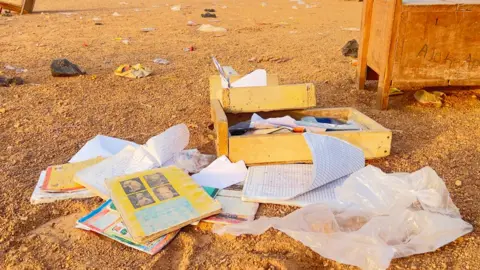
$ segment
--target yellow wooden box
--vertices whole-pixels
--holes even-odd
[[[252,113],[244,113],[236,114],[226,112],[218,99],[211,99],[211,113],[216,135],[216,145],[217,155],[227,155],[232,162],[244,160],[247,165],[285,163],[312,163],[312,158],[311,153],[305,140],[301,133],[258,135],[229,136],[228,127],[251,118]],[[333,131],[325,132],[325,134],[347,141],[363,150],[365,154],[366,159],[371,159],[384,157],[390,154],[392,135],[391,131],[355,109],[351,108],[331,108],[327,109],[319,108],[313,109],[304,109],[284,111],[264,112],[257,113],[264,118],[273,117],[278,117],[289,115],[294,118],[298,119],[304,116],[329,117],[346,120],[353,120],[357,123],[362,125],[365,129],[360,131]]]
[[[314,85],[310,83],[289,85],[279,85],[277,75],[267,75],[267,86],[259,87],[222,88],[220,75],[210,76],[210,99],[218,99],[226,112],[240,113],[262,111],[270,111],[294,109],[309,108],[316,106],[316,95]],[[242,76],[230,76],[231,83],[237,80]]]

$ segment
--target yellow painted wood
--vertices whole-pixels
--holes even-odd
[[[308,83],[306,84],[286,85],[259,87],[248,87],[225,89],[222,98],[222,104],[226,112],[242,113],[247,112],[269,111],[310,108],[316,106],[315,88],[313,84]]]
[[[222,90],[221,80],[219,75],[212,75],[214,76],[210,76],[209,80],[210,90],[210,99],[217,99],[221,100],[222,96],[221,96],[223,89]],[[270,86],[274,86],[279,85],[279,81],[278,76],[274,74],[270,75],[267,74],[267,85]],[[231,82],[234,82],[242,77],[243,76],[231,76],[230,78]]]
[[[228,155],[228,124],[227,117],[224,112],[222,107],[218,99],[211,99],[211,114],[212,120],[214,124],[214,128],[216,135],[216,148],[217,156]]]
[[[293,133],[291,134],[247,135],[241,136],[228,136],[228,156],[232,162],[244,160],[247,165],[286,163],[311,163],[312,159],[310,151],[301,133]],[[360,148],[364,151],[366,159],[373,159],[388,156],[390,152],[392,137],[392,132],[364,114],[353,108],[316,108],[313,109],[285,111],[285,115],[289,115],[295,118],[300,118],[304,116],[329,117],[338,118],[346,120],[353,120],[364,127],[364,130],[358,131],[336,131],[321,133],[326,135],[336,137],[346,141]],[[232,114],[226,114],[226,118],[235,116]]]

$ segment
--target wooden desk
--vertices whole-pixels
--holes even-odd
[[[35,4],[35,0],[23,0],[21,5],[18,5],[10,3],[0,1],[0,7],[20,14],[25,14],[32,13]]]
[[[396,87],[406,90],[418,88],[440,86],[475,86],[480,85],[480,31],[480,0],[446,1],[434,0],[373,0],[364,0],[359,58],[357,73],[358,84],[360,89],[364,88],[366,79],[378,78],[377,106],[381,109],[387,109],[390,87]]]

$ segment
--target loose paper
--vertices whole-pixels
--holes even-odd
[[[135,147],[139,146],[136,143],[112,137],[101,135],[97,135],[86,143],[69,161],[70,163],[83,161],[98,157],[98,156],[106,158],[116,154],[126,147],[128,145]]]
[[[313,165],[305,164],[291,164],[259,166],[253,166],[249,168],[247,178],[243,192],[242,199],[246,201],[265,202],[271,202],[286,201],[282,204],[292,204],[291,200],[297,201],[293,204],[303,204],[313,202],[319,199],[333,198],[333,188],[344,180],[342,179],[365,166],[364,154],[362,150],[344,141],[333,137],[309,133],[305,133],[304,136],[312,153],[313,161]]]
[[[183,124],[171,127],[164,132],[156,136],[149,139],[145,145],[134,147],[129,145],[117,154],[95,165],[77,173],[75,180],[82,185],[90,189],[96,194],[106,200],[110,197],[110,195],[105,184],[106,179],[160,167],[164,163],[173,158],[175,154],[180,152],[187,146],[189,139],[189,135],[188,128]]]
[[[238,183],[244,181],[247,173],[247,169],[244,162],[240,161],[236,163],[231,163],[229,159],[225,156],[221,156],[204,169],[197,174],[191,175],[195,182],[202,186],[207,186],[216,188],[223,189],[227,187]]]

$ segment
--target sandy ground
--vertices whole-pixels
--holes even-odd
[[[262,7],[259,0],[185,1],[181,12],[172,12],[167,5],[179,4],[172,1],[130,1],[126,4],[110,0],[97,1],[37,0],[36,14],[26,16],[0,17],[0,67],[8,76],[13,73],[2,69],[5,64],[27,68],[28,72],[20,74],[28,84],[0,89],[0,124],[0,268],[38,269],[85,268],[113,269],[132,268],[183,269],[187,268],[214,269],[347,269],[352,268],[324,258],[282,233],[272,230],[260,236],[220,237],[212,234],[207,226],[184,228],[172,243],[155,256],[146,255],[100,236],[73,228],[75,220],[101,204],[101,199],[75,200],[35,206],[30,204],[29,199],[40,171],[49,165],[65,163],[87,140],[100,133],[143,143],[150,137],[177,123],[190,123],[192,136],[190,146],[213,154],[214,148],[211,138],[208,92],[208,76],[216,73],[209,56],[216,55],[222,64],[234,66],[242,74],[259,67],[279,75],[281,83],[314,82],[317,88],[318,107],[353,106],[393,131],[392,153],[389,157],[370,162],[388,172],[399,171],[411,172],[425,166],[432,166],[445,180],[455,204],[459,207],[465,220],[475,225],[474,232],[434,252],[393,261],[391,269],[479,269],[480,226],[480,130],[480,95],[466,91],[449,93],[443,108],[420,107],[409,93],[391,99],[390,111],[374,110],[375,90],[355,90],[355,69],[339,50],[347,40],[359,37],[359,32],[342,30],[342,27],[360,27],[361,3],[335,0],[325,0],[308,3],[317,6],[309,9],[286,0],[265,0],[268,6]],[[86,69],[89,75],[73,78],[52,78],[49,69],[51,59],[65,57]],[[154,75],[137,81],[113,76],[113,70],[122,63],[142,63],[154,69]],[[226,27],[228,32],[220,35],[201,33],[185,24],[189,20]],[[282,216],[295,209],[291,207],[262,205],[257,215]],[[219,21],[214,22],[199,17],[204,8],[216,8]],[[168,58],[172,63],[167,66],[152,64],[155,57]],[[115,37],[130,38],[129,46],[117,41]],[[101,17],[104,25],[94,26],[93,17]],[[147,33],[139,31],[145,27],[156,27],[155,31]],[[183,48],[194,45],[198,50],[184,53]],[[247,61],[253,57],[264,60],[255,62]],[[119,17],[112,16],[113,12],[121,13]]]

